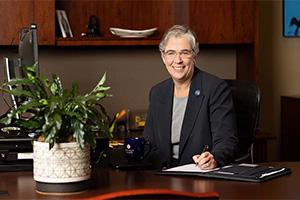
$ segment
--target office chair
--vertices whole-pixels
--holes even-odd
[[[130,190],[113,192],[85,199],[88,200],[100,200],[121,199],[218,199],[219,197],[218,193],[214,192],[200,193],[196,193],[183,191],[179,191],[167,189],[133,189],[135,190]]]
[[[258,131],[258,124],[260,108],[260,91],[258,87],[255,83],[251,81],[241,80],[225,80],[229,85],[231,89],[236,117],[237,123],[237,136],[239,140],[238,152],[235,158],[235,163],[253,163],[253,146],[255,135]]]

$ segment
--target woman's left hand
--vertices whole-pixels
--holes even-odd
[[[202,169],[213,169],[217,167],[218,165],[216,161],[214,160],[214,156],[209,152],[205,152],[200,155],[195,155],[194,154],[193,159],[197,166],[198,166]]]

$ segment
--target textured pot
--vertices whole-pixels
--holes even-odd
[[[61,143],[55,144],[53,148],[49,151],[49,143],[41,142],[34,141],[33,148],[33,164],[34,162],[33,177],[37,184],[37,191],[43,193],[71,193],[83,191],[88,189],[88,181],[90,177],[90,148],[87,144],[83,152],[75,142],[65,143]]]

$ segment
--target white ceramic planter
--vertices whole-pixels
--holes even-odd
[[[49,148],[49,143],[41,142],[34,141],[33,148],[33,158],[34,166],[33,172],[35,181],[45,183],[68,183],[84,181],[90,178],[90,148],[87,144],[84,151],[81,150],[75,142],[65,143],[60,143],[56,144],[50,151]]]

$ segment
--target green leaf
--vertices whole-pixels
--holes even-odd
[[[12,89],[5,92],[7,92],[12,95],[20,97],[26,97],[35,98],[35,96],[32,92],[21,89],[15,88],[16,89]]]
[[[62,104],[64,105],[62,105],[64,108],[65,104],[72,95],[72,91],[70,90],[64,90],[63,93],[62,100]]]
[[[36,63],[31,67],[23,65],[25,66],[22,66],[23,69],[27,71],[27,72],[33,74],[31,75],[37,76],[36,71],[36,67],[37,63]]]
[[[35,79],[35,77],[29,73],[27,73],[28,79],[32,81],[36,80]]]
[[[98,88],[100,87],[105,83],[106,79],[106,71],[103,76],[96,86],[92,91],[91,93],[97,92],[99,89]]]
[[[98,124],[100,128],[101,132],[105,134],[105,136],[111,140],[113,139],[113,136],[110,132],[108,128],[107,124],[106,124],[103,122],[102,122]]]
[[[27,71],[28,80],[32,81],[31,82],[31,84],[27,84],[28,86],[32,86],[35,87],[36,95],[36,96],[41,97],[43,98],[48,96],[47,92],[43,84],[36,71],[35,72],[36,64],[38,63],[35,63],[33,67],[22,66],[23,70]]]
[[[56,74],[52,74],[53,79],[53,83],[50,88],[51,92],[55,95],[58,95],[61,99],[62,97],[63,92],[62,89],[62,85],[60,79]]]
[[[97,85],[98,86],[103,85],[105,83],[106,79],[106,71]]]
[[[76,118],[80,120],[80,121],[85,119],[79,114],[75,112],[70,111],[66,111],[62,114],[66,115],[71,118]]]
[[[108,121],[109,116],[108,115],[105,109],[101,104],[97,103],[98,104],[95,104],[99,106],[101,111],[103,114],[105,118],[105,119],[103,120]],[[107,121],[107,123],[108,123],[108,122]]]
[[[40,99],[39,102],[40,103],[44,105],[48,105],[48,103],[47,99]]]
[[[0,119],[0,123],[4,124],[8,121],[8,117],[3,117],[5,118]]]
[[[78,119],[72,118],[71,121],[71,127],[73,132],[73,136],[76,140],[76,142],[82,150],[83,149],[84,149],[85,142],[84,137],[83,125]]]
[[[25,120],[19,119],[21,120],[17,120],[15,123],[20,126],[23,127],[24,127],[31,130],[34,129],[42,127],[44,123],[42,122],[31,120]]]
[[[55,112],[56,109],[59,109],[59,101],[58,97],[52,96],[54,97],[52,97],[48,100],[49,104],[49,107],[48,114],[53,114],[51,113]]]
[[[111,87],[105,87],[101,86],[97,88],[92,92],[100,92],[109,90]]]
[[[88,109],[90,110],[87,110],[88,117],[93,124],[98,124],[99,122],[99,121],[103,120],[103,119],[100,113],[95,108],[91,107],[91,108]]]
[[[96,96],[100,99],[102,99],[106,97],[106,94],[102,93],[97,93]]]
[[[2,85],[5,86],[10,86],[23,85],[21,84],[26,85],[32,85],[32,81],[28,80],[30,79],[24,78],[15,78],[13,79],[12,79],[8,82]]]
[[[51,149],[54,145],[59,137],[58,138],[59,131],[61,127],[62,123],[62,120],[60,115],[55,113],[47,119],[49,120],[46,122],[47,126],[47,132],[45,136],[45,141],[48,142],[49,142],[50,148]]]
[[[77,82],[74,81],[72,84],[72,93],[73,97],[76,97],[78,94],[79,89],[78,86]]]
[[[27,101],[23,103],[22,104],[21,106],[17,108],[17,113],[21,114],[22,113],[23,113],[29,109],[35,108],[43,106],[43,104],[38,101],[40,100],[34,99]]]
[[[43,74],[42,73],[42,77],[45,84],[48,89],[50,86],[50,82],[48,78],[45,78],[47,77]]]
[[[90,145],[93,149],[94,151],[97,145],[96,140],[93,134],[94,133],[88,132],[86,132],[86,134],[84,136],[86,143],[90,144]]]

